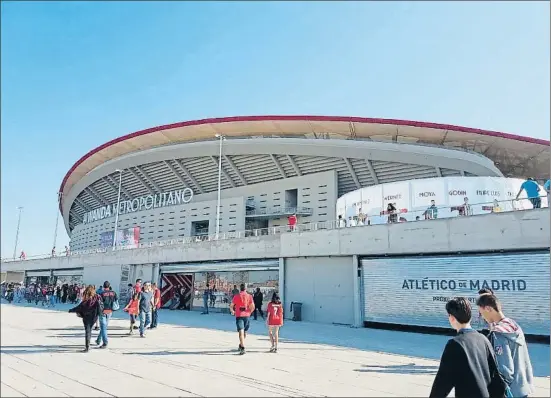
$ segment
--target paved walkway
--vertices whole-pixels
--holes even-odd
[[[202,316],[196,313],[161,311],[161,327],[149,333],[145,339],[127,335],[128,320],[121,314],[111,321],[109,350],[92,349],[88,354],[77,352],[83,348],[83,331],[79,317],[65,312],[69,306],[49,310],[23,305],[8,305],[3,303],[1,307],[1,396],[152,396],[299,396],[303,397],[348,396],[376,397],[391,396],[428,396],[438,364],[438,358],[448,337],[288,322],[284,329],[279,354],[268,354],[269,345],[263,322],[254,322],[247,342],[248,352],[244,357],[236,354],[237,341],[232,317],[220,314]],[[533,396],[550,396],[549,375],[549,345],[531,344],[530,348],[536,375],[537,392]]]

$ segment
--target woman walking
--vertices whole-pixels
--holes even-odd
[[[270,352],[277,353],[279,336],[279,330],[283,323],[283,306],[281,302],[280,298],[277,292],[274,292],[271,301],[268,305],[267,310],[267,322],[271,344]]]
[[[103,302],[100,296],[96,294],[95,288],[93,285],[89,285],[86,289],[83,295],[83,299],[81,303],[68,311],[71,313],[76,313],[81,318],[82,318],[85,331],[85,348],[83,352],[88,352],[89,350],[92,331],[92,327],[98,318],[103,312]]]

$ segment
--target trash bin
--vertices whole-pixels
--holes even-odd
[[[302,303],[298,302],[292,302],[291,304],[291,308],[290,310],[293,314],[292,320],[295,321],[301,321],[302,319]]]

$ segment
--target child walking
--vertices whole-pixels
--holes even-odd
[[[130,316],[130,330],[129,334],[132,335],[134,331],[134,326],[137,318],[139,314],[139,309],[140,293],[138,292],[134,292],[134,293],[126,307],[124,309],[125,313],[126,311]]]
[[[281,302],[280,298],[277,292],[274,292],[271,301],[268,305],[267,310],[267,322],[271,344],[270,353],[277,353],[279,336],[279,330],[283,323],[283,306]]]

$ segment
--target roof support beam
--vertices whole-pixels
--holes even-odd
[[[351,122],[349,122],[349,126],[350,136],[352,139],[356,139],[357,137],[355,130],[355,127],[353,123]]]
[[[112,177],[108,175],[105,179],[108,184],[109,185],[114,189],[118,196],[118,182],[115,182],[113,178]],[[126,198],[126,200],[130,200],[132,199],[132,195],[122,186],[122,182],[121,185],[121,192]]]
[[[343,158],[344,161],[353,179],[357,189],[361,188],[361,185],[354,169],[349,159],[347,158]]]
[[[193,176],[187,169],[183,163],[178,159],[174,159],[175,162],[186,176],[194,185],[199,191],[199,193],[204,193],[204,189],[201,186]]]
[[[273,154],[270,154],[270,156],[277,169],[278,169],[283,178],[287,178],[287,177],[284,170],[279,161]]]
[[[147,174],[145,170],[144,170],[138,166],[135,166],[135,167],[144,177],[159,193],[163,192],[159,185],[156,184],[151,177]]]
[[[440,167],[435,167],[435,172],[436,170],[437,177],[442,177],[442,175]]]
[[[78,197],[74,200],[85,212],[89,212],[93,210],[87,205],[79,198]]]
[[[85,190],[88,190],[88,193],[97,200],[99,204],[105,206],[109,205],[109,202],[95,190],[92,186],[88,186]]]
[[[289,162],[293,168],[298,177],[303,175],[302,174],[296,163],[292,157],[293,156],[287,155],[286,155]]]
[[[238,169],[233,162],[227,155],[223,155],[223,158],[229,165],[236,174],[242,183],[244,185],[248,185],[246,180],[242,174]]]
[[[448,134],[448,130],[446,130],[442,139],[440,145],[444,145],[444,143],[446,139]]]
[[[163,163],[167,166],[172,173],[178,178],[185,188],[189,188],[188,184],[187,183],[184,179],[177,171],[173,165],[169,162],[165,160]]]
[[[225,171],[223,167],[221,167],[221,172],[224,176],[225,178],[230,184],[234,189],[236,186],[235,182],[234,182],[229,174]],[[218,167],[219,163],[219,158],[214,156],[211,156],[211,158],[214,164]]]
[[[379,181],[375,171],[370,160],[369,159],[365,159],[366,164],[373,180],[375,184],[379,184]]]
[[[128,168],[128,171],[145,187],[150,193],[154,195],[156,192],[149,186],[147,184],[142,177],[139,176],[132,168]]]

